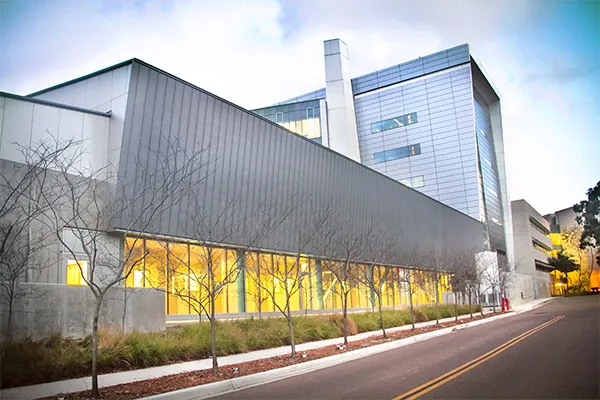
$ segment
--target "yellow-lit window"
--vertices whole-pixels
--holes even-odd
[[[144,258],[145,254],[144,245],[144,240],[137,238],[127,238],[125,242],[124,256],[126,260],[123,273],[127,275],[126,284],[127,287],[144,287]]]
[[[133,286],[136,287],[143,287],[144,283],[144,275],[142,271],[138,270],[134,270],[133,273]]]
[[[67,285],[77,285],[81,286],[86,284],[82,276],[88,277],[88,261],[67,260]]]

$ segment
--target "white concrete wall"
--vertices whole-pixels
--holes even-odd
[[[549,273],[536,270],[536,260],[547,263],[548,255],[533,247],[532,239],[535,239],[552,249],[551,240],[535,228],[530,220],[532,218],[549,230],[549,224],[533,207],[523,200],[518,200],[511,203],[513,230],[515,266],[517,275],[514,280],[510,285],[511,289],[509,298],[518,302],[526,302],[534,299],[551,297],[551,279]]]
[[[0,95],[0,159],[21,163],[25,162],[20,147],[33,147],[42,140],[50,139],[50,135],[61,140],[76,140],[81,142],[79,146],[71,148],[64,156],[71,156],[81,154],[80,162],[74,167],[78,169],[89,168],[96,170],[104,167],[108,164],[110,118],[98,115],[12,98]]]
[[[111,117],[107,144],[110,164],[118,167],[119,162],[121,145],[131,72],[131,63],[124,66],[69,84],[48,91],[34,97],[40,99],[102,112],[111,111]]]
[[[551,297],[551,282],[549,274],[540,272],[534,275],[524,274],[516,274],[507,286],[506,295],[509,300],[512,307],[516,305],[526,303],[536,299]]]
[[[22,283],[19,287],[33,291],[31,295],[17,300],[14,307],[13,322],[13,335],[18,336],[31,336],[35,338],[40,338],[56,332],[61,332],[65,335],[79,338],[90,334],[95,301],[92,293],[87,286],[71,286],[51,284],[40,284]],[[121,330],[123,326],[123,311],[126,310],[125,331],[130,331],[134,329],[142,331],[157,331],[165,329],[165,294],[153,289],[116,287],[110,290],[107,294],[101,310],[100,325],[103,329],[110,329]],[[0,309],[0,324],[5,328],[8,315],[6,306],[2,305]]]

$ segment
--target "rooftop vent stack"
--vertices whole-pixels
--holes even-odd
[[[334,150],[348,157],[360,162],[360,155],[354,103],[349,65],[348,49],[345,43],[339,39],[332,39],[324,42],[326,85],[327,119],[328,125],[329,147]]]

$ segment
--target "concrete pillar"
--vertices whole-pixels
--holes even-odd
[[[246,272],[245,256],[244,252],[237,251],[237,267],[239,271],[237,279],[238,305],[238,312],[242,313],[246,312]]]
[[[323,305],[323,301],[322,278],[322,270],[321,261],[319,260],[315,260],[316,283],[317,287],[316,289],[317,299],[317,307],[320,311],[324,308]]]
[[[360,163],[360,156],[353,95],[352,89],[347,46],[340,38],[324,41],[325,59],[326,91],[328,134],[328,142],[330,148]]]

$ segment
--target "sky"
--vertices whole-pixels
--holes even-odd
[[[97,0],[75,1],[0,0],[0,90],[24,95],[81,76],[131,58],[136,57],[248,109],[257,108],[324,87],[323,40],[342,38],[349,47],[351,74],[357,76],[464,43],[470,43],[473,55],[501,96],[508,188],[511,200],[525,199],[542,214],[573,206],[600,178],[600,1],[510,0],[423,0],[419,1],[381,0],[362,1],[344,0],[249,0],[237,1]]]

